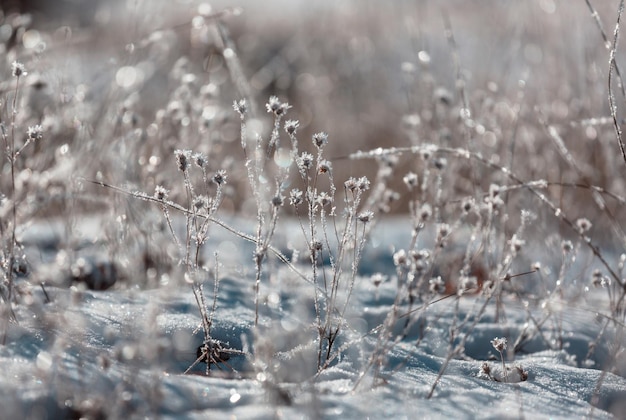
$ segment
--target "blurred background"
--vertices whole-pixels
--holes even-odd
[[[379,169],[375,163],[345,159],[349,153],[377,148],[431,143],[444,147],[464,147],[512,171],[523,181],[534,180],[600,186],[624,197],[626,166],[621,159],[608,107],[608,50],[586,1],[406,1],[382,2],[371,0],[315,1],[179,1],[5,0],[0,39],[4,44],[4,80],[10,80],[10,63],[16,59],[25,62],[30,73],[21,98],[30,110],[19,115],[25,123],[41,121],[47,129],[46,152],[28,167],[47,169],[49,178],[75,167],[85,177],[150,190],[160,183],[174,189],[181,182],[173,164],[172,150],[183,147],[208,154],[213,169],[231,170],[231,193],[223,205],[227,209],[245,209],[247,180],[235,163],[242,158],[239,145],[239,118],[232,110],[232,102],[246,95],[255,102],[261,131],[268,137],[273,123],[263,106],[271,94],[292,105],[287,117],[300,120],[300,146],[311,151],[310,136],[319,130],[329,133],[328,157],[333,161],[335,178],[340,184],[349,176],[368,175],[373,181]],[[487,168],[474,169],[475,163],[453,161],[444,182],[445,202],[454,203],[475,192],[475,183],[485,192],[491,183],[510,182]],[[602,214],[589,190],[553,185],[547,193],[575,217]],[[409,171],[423,173],[425,163],[408,154],[392,164],[391,188],[400,192],[390,211],[405,212],[407,199],[401,178]],[[591,1],[610,39],[616,22],[618,1]],[[619,202],[606,200],[616,219],[622,217]],[[625,98],[616,90],[620,119]],[[236,61],[224,57],[225,47],[235,52]],[[526,198],[510,205],[521,207],[533,205]],[[618,64],[624,62],[621,48],[616,56]],[[74,163],[62,166],[64,159]]]

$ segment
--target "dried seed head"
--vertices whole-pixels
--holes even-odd
[[[208,160],[206,156],[202,153],[198,152],[193,155],[193,160],[196,165],[200,168],[205,168],[208,164]]]
[[[371,221],[373,218],[374,217],[374,213],[371,211],[363,211],[365,212],[361,212],[357,217],[359,221],[363,223],[367,223]]]
[[[300,156],[296,159],[296,163],[298,167],[299,171],[303,173],[307,171],[312,167],[314,160],[314,159],[313,155],[307,152],[302,152]]]
[[[313,144],[319,149],[320,149],[325,146],[328,142],[328,134],[324,132],[315,133],[312,137]]]
[[[447,165],[447,160],[444,158],[440,157],[440,158],[435,159],[434,164],[435,168],[439,170],[443,170]]]
[[[333,200],[332,201],[332,197],[325,192],[320,192],[317,197],[316,199],[317,203],[324,207],[331,204]]]
[[[564,241],[563,241],[561,246],[562,248],[563,253],[568,253],[572,251],[573,249],[573,245],[571,241],[567,240],[566,240]]]
[[[475,207],[475,202],[473,198],[467,198],[462,201],[461,205],[462,211],[466,214],[467,214],[473,211]]]
[[[501,338],[495,337],[491,342],[491,343],[495,350],[501,353],[507,348],[507,339],[505,338]]]
[[[413,190],[418,184],[418,175],[412,172],[408,172],[403,178],[403,181],[409,190]]]
[[[167,199],[169,192],[169,191],[159,184],[155,189],[154,197],[158,200],[163,201]]]
[[[280,194],[278,194],[272,198],[271,202],[273,206],[278,207],[282,206],[284,203],[284,199],[285,197]]]
[[[21,63],[17,61],[13,61],[11,65],[12,73],[13,76],[16,77],[26,76],[28,74],[25,70],[25,66]]]
[[[299,121],[295,120],[287,120],[284,125],[284,128],[286,132],[290,135],[294,135],[299,127]]]
[[[330,173],[332,169],[332,165],[330,161],[323,159],[325,160],[320,161],[318,165],[318,172],[321,173]]]
[[[406,250],[402,249],[394,253],[393,257],[394,265],[398,267],[401,266],[405,266],[408,262]]]
[[[434,277],[429,280],[429,290],[433,293],[444,293],[445,291],[445,283],[441,277],[442,276],[436,276],[438,277]]]
[[[303,192],[297,188],[290,191],[290,204],[294,206],[297,206],[303,202]]]
[[[424,223],[428,221],[432,215],[432,208],[429,203],[424,203],[421,207],[418,215],[421,222]]]
[[[248,106],[246,101],[245,99],[241,99],[241,100],[233,102],[233,109],[239,114],[241,118],[245,118],[244,117],[248,110]]]
[[[580,234],[587,232],[592,226],[592,224],[588,219],[584,218],[581,218],[576,221],[576,226]]]
[[[371,275],[371,280],[375,287],[377,287],[381,284],[387,281],[388,277],[385,275],[381,273],[375,273]]]
[[[174,152],[178,168],[180,171],[185,172],[188,170],[191,158],[191,151],[189,150],[184,150],[178,149]]]
[[[220,185],[224,184],[226,182],[227,176],[226,171],[224,170],[219,170],[213,175],[212,180],[215,184]]]
[[[273,113],[277,116],[284,116],[291,107],[288,103],[282,103],[277,96],[271,96],[266,104],[266,108],[267,112]]]
[[[34,141],[41,140],[43,137],[43,129],[41,125],[36,125],[28,127],[27,131],[27,135],[29,140]]]

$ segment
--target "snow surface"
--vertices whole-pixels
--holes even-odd
[[[408,243],[407,230],[400,221],[379,224],[374,234],[346,316],[351,328],[343,342],[351,342],[331,366],[316,376],[316,351],[311,286],[278,261],[271,258],[261,288],[260,328],[254,333],[254,271],[251,263],[252,245],[215,226],[206,253],[220,252],[219,285],[212,337],[249,355],[232,355],[228,363],[211,367],[211,376],[205,376],[206,364],[198,364],[185,374],[196,358],[196,350],[203,340],[200,315],[190,284],[174,277],[155,288],[118,285],[102,292],[53,283],[62,274],[51,269],[63,240],[63,227],[52,224],[31,226],[22,236],[36,274],[33,278],[48,279],[45,290],[23,280],[18,284],[23,303],[14,307],[18,323],[9,323],[4,346],[0,346],[0,405],[3,418],[71,418],[80,415],[92,418],[233,418],[252,419],[275,418],[500,418],[626,418],[626,364],[614,363],[616,375],[602,370],[609,357],[611,346],[624,344],[607,332],[587,362],[588,344],[595,341],[602,324],[603,293],[593,291],[568,301],[552,300],[556,314],[543,324],[542,335],[529,333],[527,342],[513,355],[512,344],[526,328],[531,333],[527,313],[542,320],[547,310],[531,302],[527,310],[519,300],[508,296],[502,303],[506,315],[498,320],[492,303],[465,342],[465,356],[451,359],[431,399],[426,398],[448,354],[450,326],[476,312],[485,299],[479,295],[462,296],[456,306],[454,297],[431,304],[407,327],[405,337],[386,350],[385,382],[373,387],[370,369],[365,369],[378,335],[368,333],[386,320],[396,293],[392,255],[393,247]],[[510,371],[508,383],[491,380],[480,369],[487,361],[493,377],[502,377],[500,358],[490,343],[497,336],[510,340],[505,364],[511,369],[520,366],[529,376],[522,382],[518,371]],[[86,239],[82,252],[107,257],[98,244],[102,238],[97,220],[87,220],[74,228]],[[563,350],[553,349],[556,318],[563,322]],[[371,282],[370,273],[382,270],[391,278],[376,288]],[[207,278],[203,289],[209,307],[212,301],[213,280]],[[286,250],[296,224],[280,232]],[[251,232],[250,225],[240,221],[237,228]],[[405,326],[402,318],[393,330],[401,333]]]

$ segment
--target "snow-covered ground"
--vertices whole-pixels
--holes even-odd
[[[585,357],[605,320],[601,317],[604,295],[594,290],[569,302],[553,298],[549,302],[525,304],[507,294],[502,303],[503,313],[496,320],[495,303],[491,303],[471,332],[469,326],[486,298],[479,294],[446,299],[428,305],[405,330],[405,317],[392,328],[400,339],[380,353],[385,362],[377,386],[373,386],[372,368],[366,369],[380,336],[373,330],[384,322],[391,309],[397,289],[393,277],[376,287],[369,274],[358,277],[348,313],[344,352],[326,369],[316,376],[316,353],[311,286],[278,261],[268,262],[270,275],[262,280],[260,324],[255,333],[254,273],[250,268],[252,246],[215,226],[207,251],[224,250],[218,273],[220,280],[212,329],[213,338],[245,354],[232,354],[227,362],[212,366],[208,377],[203,362],[184,373],[194,362],[203,338],[200,313],[189,283],[175,278],[156,288],[122,287],[101,292],[75,287],[38,286],[19,282],[22,304],[15,307],[17,321],[6,326],[5,345],[0,347],[0,403],[3,418],[188,418],[558,418],[623,418],[626,412],[626,365],[615,369],[621,376],[604,371],[612,346],[625,344],[607,330],[590,357]],[[365,265],[393,273],[392,249],[407,240],[401,221],[378,225],[372,236],[379,238],[375,248],[370,245]],[[63,236],[58,225],[33,226],[24,235],[30,254],[41,267],[58,252],[53,245]],[[427,397],[449,353],[451,327],[469,318],[454,341],[465,340],[465,355],[451,359],[431,398]],[[500,357],[490,342],[500,336],[508,339],[505,361],[508,371],[506,383],[492,379],[502,377]],[[78,226],[94,236],[83,252],[97,253],[99,236],[93,222]],[[210,311],[213,298],[213,279],[204,281],[204,294]],[[563,349],[554,350],[558,321],[562,322]],[[39,269],[38,278],[53,280],[63,273]],[[529,319],[530,314],[541,326],[541,334]],[[545,305],[555,306],[547,320]],[[294,233],[295,224],[281,234]],[[488,375],[482,367],[486,362],[491,370]],[[247,224],[238,221],[243,232]]]

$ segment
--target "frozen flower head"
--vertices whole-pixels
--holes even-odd
[[[371,280],[372,282],[375,287],[379,287],[380,285],[381,284],[387,281],[388,277],[385,275],[381,273],[374,273],[373,275],[372,273]]]
[[[436,276],[438,277],[434,277],[429,280],[429,288],[430,292],[440,294],[445,292],[445,283],[441,277],[442,276]]]
[[[244,117],[248,110],[248,106],[246,100],[242,99],[238,101],[234,101],[233,105],[233,109],[239,114],[241,118],[245,118]]]
[[[587,219],[585,218],[581,218],[576,221],[576,226],[578,230],[581,234],[587,232],[592,226],[591,222]]]
[[[564,241],[563,241],[561,246],[562,248],[563,253],[568,253],[572,251],[573,249],[573,245],[571,241],[567,240],[566,240]]]
[[[525,241],[521,239],[516,235],[518,234],[514,234],[510,240],[509,242],[510,248],[511,253],[516,254],[519,252],[525,243]]]
[[[287,120],[284,125],[285,131],[290,135],[295,135],[296,132],[299,127],[299,121],[295,120]]]
[[[27,132],[27,136],[29,140],[34,141],[41,140],[43,137],[43,129],[41,125],[36,125],[28,127]]]
[[[191,151],[189,150],[184,150],[178,149],[174,152],[175,156],[177,165],[179,170],[183,172],[186,172],[189,168],[190,163],[191,159]]]
[[[319,149],[323,148],[328,142],[328,134],[324,132],[315,133],[312,137],[313,144]]]
[[[202,153],[198,152],[193,155],[193,160],[196,165],[200,168],[205,168],[208,164],[208,160],[206,156]]]
[[[227,175],[225,170],[220,170],[216,172],[212,178],[213,182],[218,185],[222,185],[226,183]]]
[[[412,172],[408,172],[403,178],[403,181],[409,190],[413,190],[418,184],[418,175]]]
[[[363,223],[367,223],[371,221],[373,219],[374,215],[375,214],[371,211],[365,211],[360,213],[359,213],[357,217],[359,221]]]
[[[318,167],[318,172],[321,173],[330,173],[332,169],[332,165],[330,161],[326,160],[323,160],[319,162]]]
[[[397,267],[404,266],[407,264],[408,260],[406,251],[403,249],[400,250],[394,253],[393,257],[394,265]]]
[[[371,184],[370,183],[369,179],[365,176],[363,176],[358,179],[357,180],[357,188],[362,191],[365,191],[369,189]]]
[[[200,212],[204,209],[207,209],[209,206],[209,198],[203,195],[200,195],[195,198],[193,202],[194,210],[195,208],[196,212]]]
[[[420,222],[424,223],[428,221],[432,215],[432,208],[429,203],[424,203],[421,207],[418,214]]]
[[[443,170],[447,165],[447,160],[444,158],[440,157],[440,158],[435,159],[434,164],[435,168],[439,170]]]
[[[169,192],[169,191],[159,184],[157,187],[156,185],[154,196],[157,200],[162,201],[166,200],[168,196]]]
[[[495,337],[491,342],[491,343],[495,350],[501,353],[507,348],[507,339],[505,338],[501,338]]]
[[[284,116],[291,107],[288,103],[282,103],[277,96],[271,96],[266,104],[266,108],[267,112],[272,113],[277,116]]]
[[[353,192],[357,190],[357,185],[356,178],[352,177],[351,177],[343,183],[346,190]]]
[[[474,210],[475,208],[475,203],[474,199],[470,197],[463,200],[461,204],[461,207],[464,214],[468,214]]]
[[[20,77],[25,76],[28,74],[25,70],[25,66],[21,63],[17,61],[13,61],[11,65],[12,73],[13,77]]]
[[[316,199],[317,203],[324,207],[331,204],[333,200],[332,201],[332,197],[325,192],[320,192],[317,197]]]
[[[296,163],[298,167],[299,171],[303,173],[307,171],[312,167],[314,160],[314,159],[313,155],[307,152],[302,152],[300,156],[296,159]]]
[[[279,207],[283,205],[285,197],[281,194],[280,193],[278,194],[272,198],[271,203],[274,207]]]
[[[290,198],[290,204],[294,206],[297,206],[303,202],[303,193],[300,189],[294,188],[296,189],[291,190],[289,200]]]

